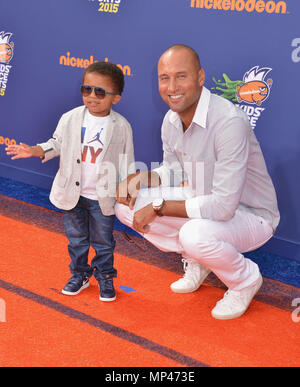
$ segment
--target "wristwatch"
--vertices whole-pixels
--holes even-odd
[[[162,209],[164,205],[165,201],[163,198],[158,198],[160,199],[155,199],[152,203],[152,207],[156,214],[157,215],[161,217],[162,216],[164,215],[161,212]]]

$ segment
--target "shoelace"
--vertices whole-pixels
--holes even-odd
[[[187,276],[190,281],[191,277],[194,279],[193,273],[190,269],[190,271],[188,271],[188,266],[192,267],[193,263],[192,262],[187,260],[188,259],[183,258],[182,260],[183,264],[183,268],[184,272],[183,278],[185,278],[186,280]]]
[[[186,278],[188,275],[190,278],[190,272],[188,272],[188,267],[190,263],[189,264],[188,260],[183,258],[182,260],[183,264],[183,268],[184,272],[183,278]]]
[[[238,308],[241,304],[241,302],[244,306],[244,302],[242,298],[238,293],[228,290],[227,290],[222,300],[218,301],[218,303],[222,304],[228,307],[233,307],[238,306]]]
[[[85,282],[87,279],[87,277],[83,277],[79,275],[74,275],[76,276],[72,276],[69,280],[68,283],[73,284],[77,284],[78,282],[78,281],[82,280],[82,282]]]
[[[100,284],[103,289],[108,290],[112,290],[114,288],[113,284],[113,280],[111,279],[107,279],[103,280],[100,280]]]
[[[188,265],[188,264],[187,260],[183,258],[181,261],[183,262],[184,277],[185,277],[187,273],[186,273]]]

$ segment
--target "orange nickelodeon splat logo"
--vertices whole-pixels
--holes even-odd
[[[4,31],[3,30],[0,34],[0,62],[8,64],[12,58],[13,54],[14,43],[9,41],[12,35],[12,33],[4,33]]]
[[[223,97],[233,102],[246,112],[254,130],[258,119],[265,108],[260,106],[269,97],[273,80],[271,79],[265,79],[267,75],[273,68],[255,66],[248,70],[244,75],[242,80],[231,80],[228,75],[224,73],[223,76],[224,81],[220,80],[216,80],[213,76],[213,80],[216,85],[212,90],[216,91]]]
[[[12,66],[8,64],[11,60],[13,56],[14,50],[14,43],[9,41],[12,35],[13,34],[9,32],[5,33],[3,30],[1,33],[0,31],[0,96],[4,96],[6,91],[8,76],[11,68]]]
[[[266,83],[264,80],[266,76],[272,69],[267,67],[259,69],[259,67],[255,66],[245,74],[243,80],[245,84],[237,86],[237,92],[236,94],[238,102],[239,103],[243,101],[251,104],[255,104],[260,106],[263,101],[267,99],[270,93],[270,88],[273,82],[272,79],[268,79]]]

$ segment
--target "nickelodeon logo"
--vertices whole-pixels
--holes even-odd
[[[216,10],[231,11],[235,11],[240,12],[245,11],[250,13],[253,12],[261,13],[266,12],[270,14],[274,13],[279,14],[287,14],[287,5],[286,1],[280,1],[276,3],[275,1],[251,0],[191,0],[190,7],[193,8],[198,8]]]
[[[11,139],[7,137],[0,136],[0,145],[4,145],[8,146],[11,145],[16,145],[17,143],[15,139]]]
[[[60,56],[59,60],[59,64],[65,66],[69,66],[79,68],[86,68],[91,64],[95,62],[93,55],[92,57],[91,55],[89,59],[82,58],[78,58],[71,56],[70,52],[66,52],[68,53],[65,55]],[[126,76],[130,76],[132,75],[132,71],[130,66],[129,65],[125,65],[117,64],[118,67],[122,70],[124,75]],[[107,62],[109,61],[108,58],[105,58],[104,61]]]

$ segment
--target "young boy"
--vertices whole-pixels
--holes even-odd
[[[131,126],[125,118],[112,110],[112,106],[119,102],[124,86],[124,76],[121,70],[114,64],[107,62],[95,62],[85,69],[82,80],[81,91],[84,105],[63,114],[53,135],[47,142],[31,146],[24,144],[7,146],[6,150],[8,155],[13,155],[12,159],[32,157],[40,157],[45,162],[60,155],[60,166],[53,183],[50,195],[50,201],[57,207],[63,210],[63,215],[66,235],[69,241],[68,249],[71,260],[70,269],[72,276],[61,292],[67,295],[76,295],[89,286],[89,278],[94,274],[100,288],[100,301],[113,301],[117,298],[112,280],[117,274],[117,270],[113,267],[115,242],[113,236],[115,193],[117,184],[130,174],[135,172],[134,161],[134,155]],[[95,256],[89,266],[88,257],[90,245],[95,249]]]

